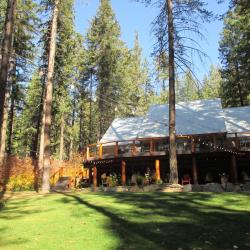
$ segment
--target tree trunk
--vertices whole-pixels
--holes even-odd
[[[0,135],[0,142],[1,140],[0,149],[0,166],[2,166],[4,162],[5,158],[6,139],[7,131],[7,123],[8,117],[9,101],[11,89],[11,84],[9,80],[6,89],[4,107],[2,119],[2,123]]]
[[[44,134],[45,118],[45,101],[43,101],[43,105],[42,120],[40,136],[40,142],[39,151],[38,168],[39,170],[43,169],[43,165],[44,149]]]
[[[2,55],[0,73],[0,130],[2,129],[2,125],[4,113],[4,108],[6,100],[5,96],[6,94],[7,82],[8,74],[9,62],[10,56],[12,52],[13,42],[12,44],[13,38],[13,28],[15,20],[16,4],[16,0],[8,0],[5,23],[4,27],[4,31],[2,43]]]
[[[47,79],[45,99],[45,115],[44,138],[44,154],[43,171],[42,188],[42,192],[49,192],[50,188],[50,135],[51,121],[52,101],[53,81],[54,69],[54,65],[56,45],[57,22],[58,18],[58,6],[59,2],[60,1],[56,0],[54,4],[54,5],[51,28],[49,48],[49,53],[48,68]]]
[[[92,98],[93,82],[93,74],[91,70],[90,88],[90,101],[89,106],[90,104],[89,109],[90,107],[89,112],[89,144],[91,143],[93,139],[92,136]]]
[[[79,126],[80,126],[79,131],[79,150],[80,154],[82,152],[84,143],[83,138],[83,123],[84,117],[82,105],[81,103],[80,113],[80,117]]]
[[[76,100],[75,93],[74,91],[73,96],[73,105],[72,120],[71,127],[72,129],[70,137],[69,155],[69,159],[72,160],[73,154],[73,136],[75,121],[75,115],[76,105],[75,98]]]
[[[0,148],[0,165],[2,165],[4,161],[5,157],[6,150],[7,134],[8,117],[9,105],[9,101],[11,93],[12,87],[12,83],[14,79],[13,76],[13,72],[15,69],[15,64],[14,59],[13,57],[11,61],[10,59],[9,69],[8,71],[7,86],[5,96],[4,108],[3,113],[2,121],[2,125],[0,133],[0,143],[1,141]]]
[[[44,92],[44,88],[45,88],[43,80],[41,80],[42,84],[42,89],[40,103],[39,110],[37,118],[36,131],[36,133],[32,140],[32,149],[31,156],[34,160],[35,159],[37,158],[38,144],[39,136],[40,132],[41,120],[43,116],[43,104]]]
[[[169,53],[169,148],[170,170],[170,183],[177,184],[178,184],[178,170],[177,165],[176,144],[176,137],[175,122],[176,118],[175,109],[175,75],[174,54],[174,35],[173,14],[173,1],[171,0],[167,0],[166,7],[167,7],[168,19],[168,35],[169,41],[168,39]]]
[[[63,161],[64,153],[64,115],[63,115],[61,120],[61,124],[60,139],[59,154],[59,160],[62,161]]]
[[[13,95],[13,84],[12,87],[12,91],[11,100],[9,116],[9,131],[8,144],[8,148],[7,152],[10,156],[12,153],[13,136],[14,124],[14,120],[15,104],[15,99]]]
[[[243,98],[241,85],[240,82],[240,77],[239,73],[238,62],[235,63],[236,71],[236,78],[237,84],[236,82],[238,89],[240,102],[240,106],[244,106],[244,102]]]

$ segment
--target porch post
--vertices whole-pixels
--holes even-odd
[[[214,147],[213,146],[215,152],[216,150],[217,152],[218,142],[217,144],[217,139],[216,135],[213,135],[213,139]]]
[[[232,177],[232,181],[233,183],[237,183],[238,182],[238,178],[237,163],[236,157],[233,153],[231,156],[231,172],[230,170]]]
[[[196,158],[194,154],[192,154],[192,172],[193,180],[194,184],[198,184],[198,180],[197,165]]]
[[[155,164],[156,174],[156,180],[159,181],[161,179],[160,174],[160,161],[159,160],[155,160]]]
[[[86,159],[89,160],[90,154],[89,146],[87,146],[86,151]]]
[[[192,161],[192,175],[194,184],[198,184],[198,176],[197,167],[197,163],[195,155],[195,142],[193,137],[191,137],[191,145]]]
[[[118,142],[116,142],[114,150],[114,156],[117,157],[118,157],[118,153],[119,149],[118,146]]]
[[[122,176],[122,186],[126,186],[126,162],[124,161],[121,162],[121,166],[122,170],[121,168]]]
[[[99,159],[102,159],[103,157],[103,147],[101,143],[99,146]]]
[[[95,189],[97,186],[97,168],[95,165],[93,168],[93,185]]]

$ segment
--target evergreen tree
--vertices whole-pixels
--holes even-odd
[[[92,21],[90,29],[87,35],[87,46],[91,53],[92,65],[95,69],[97,84],[97,89],[96,93],[98,101],[99,115],[99,134],[102,136],[111,123],[115,116],[115,109],[120,87],[117,81],[117,71],[118,63],[121,57],[121,53],[120,28],[116,19],[109,0],[101,0],[100,6],[96,15]]]
[[[181,86],[179,88],[179,100],[182,101],[187,101],[185,102],[196,100],[200,98],[199,91],[196,80],[193,77],[191,72],[189,71],[187,71],[184,76],[182,80]]]
[[[211,65],[211,67],[208,76],[205,76],[203,82],[202,93],[202,97],[205,99],[210,99],[219,98],[220,96],[221,80],[222,82],[221,75],[219,68],[214,66],[215,65]]]
[[[224,26],[223,31],[221,36],[220,47],[220,54],[222,65],[223,66],[221,71],[223,80],[221,88],[221,93],[223,100],[224,106],[243,106],[249,104],[250,84],[249,80],[250,78],[250,63],[249,59],[250,55],[250,49],[249,45],[250,35],[250,26],[249,22],[250,16],[250,2],[245,0],[241,0],[234,3],[236,4],[229,10],[224,18]]]

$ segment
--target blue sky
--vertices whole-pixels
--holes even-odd
[[[158,10],[152,7],[144,7],[143,5],[132,0],[111,0],[112,6],[115,12],[116,17],[121,27],[121,34],[122,40],[126,43],[129,48],[133,48],[134,35],[136,30],[139,34],[140,45],[143,50],[143,55],[152,63],[151,53],[152,53],[154,42],[153,34],[151,34],[151,23],[157,15]],[[207,74],[209,70],[210,64],[219,64],[218,44],[220,33],[222,30],[223,22],[218,20],[204,26],[204,32],[207,38],[207,41],[199,41],[199,42],[203,49],[209,56],[209,60],[206,60],[204,65],[196,58],[194,58],[194,63],[196,67],[196,74],[200,80],[203,78],[204,74]],[[76,0],[75,8],[76,12],[76,23],[77,31],[84,35],[89,27],[89,23],[91,19],[96,13],[99,4],[99,0]],[[225,13],[228,7],[228,0],[227,0],[222,4],[217,4],[217,0],[207,0],[208,4],[208,9],[211,10],[216,14],[220,14]]]

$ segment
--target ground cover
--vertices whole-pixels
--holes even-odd
[[[225,193],[221,194],[211,193],[162,193],[156,192],[154,193],[56,193],[45,195],[37,195],[30,193],[24,193],[11,198],[7,202],[5,208],[0,211],[0,249],[102,249],[206,249],[250,249],[250,194]]]

